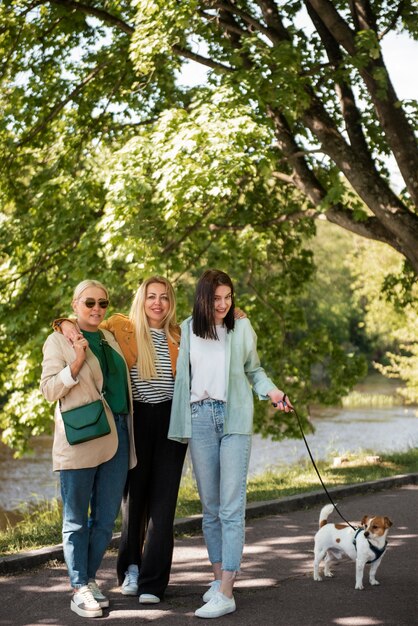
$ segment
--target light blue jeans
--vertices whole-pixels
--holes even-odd
[[[72,588],[78,588],[87,584],[90,579],[94,579],[112,535],[115,520],[119,511],[129,465],[129,437],[125,415],[114,415],[119,441],[117,452],[112,459],[95,467],[89,468],[64,470],[60,471],[61,494],[63,505],[63,549]]]
[[[191,455],[203,511],[203,532],[211,564],[222,563],[222,570],[239,572],[245,537],[246,484],[251,445],[251,435],[233,434],[224,434],[225,403],[217,400],[206,399],[191,404],[192,422],[192,436],[190,442]]]

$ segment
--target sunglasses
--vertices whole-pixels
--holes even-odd
[[[97,301],[97,303],[101,309],[106,309],[109,305],[109,300],[105,299],[100,299],[96,301],[94,298],[87,298],[84,300],[80,300],[87,308],[91,309],[95,306]]]

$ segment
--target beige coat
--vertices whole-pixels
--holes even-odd
[[[51,402],[57,402],[55,410],[55,424],[53,448],[52,454],[54,471],[65,469],[76,469],[94,467],[109,460],[115,455],[118,445],[118,438],[115,423],[112,412],[108,404],[104,401],[106,412],[111,429],[110,433],[103,437],[72,446],[68,444],[66,437],[60,408],[64,411],[87,404],[100,398],[100,394],[103,384],[103,377],[99,362],[91,350],[87,347],[86,360],[82,367],[74,384],[69,381],[69,366],[75,359],[75,351],[62,334],[54,332],[47,339],[43,348],[44,356],[40,388],[46,399]],[[128,427],[130,442],[130,458],[129,467],[133,468],[137,464],[133,433],[133,419],[132,394],[128,368],[127,375],[129,394],[129,406]],[[105,336],[110,346],[123,358],[123,354],[113,335],[104,329]]]

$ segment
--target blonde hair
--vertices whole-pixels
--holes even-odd
[[[105,293],[108,300],[109,298],[109,293],[106,287],[99,281],[95,280],[86,279],[77,285],[74,290],[72,302],[78,300],[83,292],[88,288],[93,287],[102,289]]]
[[[153,283],[161,284],[165,287],[169,302],[169,309],[165,318],[164,318],[162,327],[169,341],[177,342],[179,337],[176,320],[176,307],[174,291],[170,282],[166,279],[160,276],[153,276],[146,279],[141,285],[136,293],[130,310],[129,317],[132,322],[135,329],[138,356],[137,363],[138,374],[141,380],[145,380],[158,378],[156,363],[157,357],[154,346],[147,317],[145,311],[145,303],[148,286]]]

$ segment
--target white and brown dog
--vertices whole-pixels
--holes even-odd
[[[389,529],[393,524],[388,517],[376,516],[364,516],[361,522],[361,526],[356,530],[349,525],[328,523],[328,517],[334,509],[334,505],[330,504],[322,508],[319,519],[319,529],[315,535],[314,562],[314,572],[313,577],[315,581],[323,580],[319,573],[319,567],[322,560],[324,560],[324,576],[333,577],[330,567],[332,561],[341,559],[344,553],[356,563],[356,578],[355,589],[363,589],[363,576],[365,565],[370,564],[369,580],[371,585],[379,585],[375,577],[376,572],[381,562],[387,543],[386,537]]]

